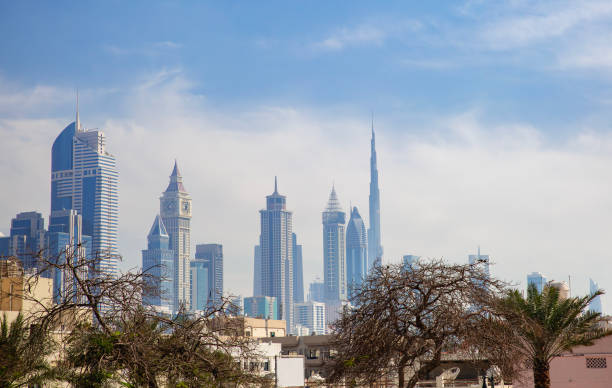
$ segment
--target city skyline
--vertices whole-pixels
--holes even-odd
[[[603,288],[612,291],[612,282],[589,271],[612,272],[608,245],[612,160],[609,60],[603,55],[612,14],[604,2],[586,1],[579,6],[563,2],[544,2],[534,7],[513,2],[495,10],[483,3],[465,2],[435,10],[432,5],[372,4],[332,5],[303,9],[301,22],[279,2],[264,7],[205,4],[197,6],[151,5],[143,20],[156,27],[166,15],[181,21],[178,26],[154,30],[142,23],[142,6],[126,5],[120,15],[109,5],[93,10],[78,6],[2,4],[0,30],[9,38],[0,43],[5,54],[0,60],[0,114],[1,174],[7,184],[1,198],[0,230],[8,236],[10,220],[21,211],[39,211],[48,220],[49,145],[74,116],[74,93],[79,86],[82,123],[103,130],[120,172],[119,252],[124,255],[123,270],[138,266],[152,216],[159,211],[157,199],[173,159],[178,159],[195,202],[192,241],[216,241],[224,245],[227,290],[249,296],[252,283],[252,263],[261,198],[269,192],[269,181],[274,174],[283,177],[283,193],[289,196],[304,256],[304,284],[309,284],[322,267],[319,199],[327,196],[333,179],[347,209],[352,201],[369,226],[367,206],[370,111],[374,111],[380,179],[384,262],[399,262],[406,253],[461,262],[479,243],[493,259],[492,274],[525,285],[525,275],[538,270],[553,279],[572,277],[572,289],[586,295],[590,276]],[[263,29],[257,18],[288,21]],[[79,18],[93,21],[83,28],[65,21]],[[124,30],[117,24],[138,19],[136,28]],[[588,266],[575,266],[576,257],[588,257]],[[550,29],[550,20],[564,20],[559,29]],[[48,38],[62,35],[76,41]],[[203,54],[221,52],[213,58]]]

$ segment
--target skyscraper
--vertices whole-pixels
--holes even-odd
[[[541,293],[544,287],[547,283],[547,279],[545,276],[538,272],[534,272],[532,273],[527,275],[527,285],[529,288],[529,285],[534,284],[536,287],[539,293]]]
[[[150,284],[154,291],[151,295],[143,295],[143,303],[148,305],[155,306],[161,311],[171,313],[173,309],[174,285],[174,256],[173,251],[169,249],[169,236],[161,217],[157,215],[151,227],[147,237],[147,249],[142,251],[142,268],[143,272],[152,276]]]
[[[295,320],[296,324],[306,327],[310,330],[310,333],[314,333],[318,335],[322,335],[326,334],[325,304],[321,302],[311,301],[306,301],[308,302],[296,303],[295,308]]]
[[[190,284],[190,248],[191,244],[190,237],[191,203],[191,198],[184,188],[182,177],[175,160],[174,167],[170,177],[170,181],[166,190],[162,195],[160,199],[160,214],[169,236],[169,245],[174,255],[174,263],[173,267],[174,271],[174,308],[176,311],[183,303],[187,309],[189,309],[190,297],[189,282]]]
[[[322,214],[323,232],[323,248],[324,270],[325,296],[326,302],[331,301],[347,300],[346,264],[345,257],[345,214],[341,207],[334,187],[333,187],[326,207]]]
[[[118,251],[117,233],[118,229],[118,174],[114,157],[107,152],[105,134],[98,130],[84,130],[80,124],[77,100],[77,111],[76,120],[65,128],[57,137],[52,145],[51,176],[51,210],[49,228],[67,218],[58,215],[66,210],[74,209],[82,218],[82,233],[92,237],[92,253],[97,259],[96,270],[111,274],[116,274]]]
[[[413,266],[417,264],[419,259],[420,259],[420,256],[412,255],[408,254],[410,255],[405,255],[402,257],[403,265],[406,267]]]
[[[316,278],[309,286],[308,301],[312,301],[325,302],[325,283],[320,280],[320,278]]]
[[[380,217],[380,197],[378,181],[377,156],[376,156],[374,127],[372,122],[371,154],[370,163],[370,183],[369,206],[369,218],[370,226],[368,230],[368,266],[369,268],[380,263],[383,255],[383,248],[381,244]]]
[[[353,207],[347,227],[346,234],[346,252],[347,284],[350,296],[353,290],[359,288],[368,274],[367,249],[367,237],[365,225],[358,211],[357,207]]]
[[[589,310],[594,312],[603,313],[602,309],[601,296],[598,296],[593,299],[589,305]],[[598,291],[599,287],[597,283],[592,280],[594,279],[589,279],[589,286],[590,290],[589,290],[591,295]]]
[[[253,318],[274,319],[274,320],[278,319],[278,306],[277,301],[275,297],[263,296],[244,297],[244,315]]]
[[[191,295],[190,306],[193,311],[205,311],[208,307],[212,305],[213,301],[212,289],[211,289],[209,268],[208,261],[195,259],[190,261],[190,289]]]
[[[254,248],[254,261],[253,272],[254,276],[253,289],[253,296],[259,296],[263,295],[262,285],[262,281],[261,277],[262,277],[261,251],[261,247],[257,244]]]
[[[260,244],[261,254],[261,283],[263,296],[271,296],[277,298],[280,319],[286,320],[287,326],[287,332],[291,332],[293,325],[293,272],[292,213],[286,210],[286,197],[278,193],[277,181],[275,177],[274,193],[266,197],[266,210],[260,210],[261,222]]]
[[[475,264],[481,268],[487,276],[490,276],[489,266],[490,262],[490,258],[489,255],[481,255],[480,251],[480,247],[478,247],[478,251],[476,255],[470,255],[468,256],[469,264],[471,265]]]
[[[207,269],[208,273],[209,298],[211,298],[208,303],[220,306],[223,293],[223,250],[221,244],[200,244],[196,246],[196,252],[195,256],[196,260],[203,262]]]
[[[32,210],[31,212],[23,212],[16,215],[11,222],[10,235],[6,237],[0,237],[0,256],[14,256],[20,259],[24,270],[27,271],[35,268],[38,263],[38,254],[44,250],[45,246],[45,237],[44,220],[41,214]]]
[[[293,258],[294,256],[293,265],[293,299],[295,303],[299,303],[304,301],[303,271],[302,254],[302,245],[297,244],[297,237],[295,233],[292,234],[293,246]]]

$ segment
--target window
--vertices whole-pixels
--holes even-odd
[[[245,335],[248,337],[252,336],[251,335],[251,332],[250,331],[246,331]]]
[[[596,358],[586,358],[586,367],[589,368],[607,368],[607,364],[606,359],[605,357],[600,357]]]
[[[270,365],[269,361],[266,361],[263,366],[263,370],[265,371],[269,371],[269,365]]]
[[[270,332],[270,336],[273,337],[275,337],[275,332],[271,331],[273,332]]]

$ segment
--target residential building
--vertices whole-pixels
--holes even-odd
[[[325,283],[320,280],[320,278],[316,278],[314,282],[310,283],[309,287],[308,300],[312,301],[325,302]]]
[[[297,244],[297,237],[295,233],[292,233],[293,247],[293,299],[295,303],[300,303],[304,301],[304,294],[303,273],[302,250],[302,245]]]
[[[533,273],[527,275],[527,287],[532,284],[535,285],[539,293],[541,293],[544,287],[547,283],[547,277],[542,274],[538,272],[531,272]]]
[[[278,305],[276,297],[262,296],[244,297],[244,315],[249,317],[256,318],[270,319],[277,320],[278,318]]]
[[[364,279],[368,276],[367,245],[367,237],[365,225],[359,213],[357,207],[353,207],[346,230],[346,254],[347,284],[349,296],[353,295],[352,291],[360,288]]]
[[[380,196],[378,180],[377,158],[375,146],[375,136],[374,127],[372,121],[371,136],[370,178],[369,209],[369,218],[370,226],[367,233],[368,237],[368,264],[369,268],[382,263],[383,249],[381,242],[380,217]]]
[[[310,329],[310,334],[314,333],[318,335],[326,334],[325,304],[321,302],[309,301],[301,303],[295,303],[295,312],[294,316],[296,324],[304,326]]]
[[[323,250],[325,294],[325,301],[333,301],[346,300],[348,296],[347,293],[345,249],[345,214],[341,207],[334,187],[333,187],[326,207],[322,214],[323,232]]]
[[[147,249],[142,251],[142,272],[153,277],[149,280],[153,293],[143,295],[143,304],[154,306],[162,312],[170,314],[173,310],[174,284],[174,256],[173,251],[169,249],[169,236],[161,217],[157,215],[151,227],[147,237]]]
[[[280,343],[282,346],[282,355],[291,356],[304,356],[305,360],[304,369],[304,374],[307,379],[316,375],[326,378],[330,371],[329,364],[330,360],[334,358],[336,351],[331,347],[332,335],[309,335],[307,336],[293,336],[279,337],[279,336],[261,339],[262,342]],[[325,381],[320,379],[319,383]]]
[[[602,309],[601,296],[598,296],[593,299],[589,305],[589,310],[592,311],[597,312],[601,314],[602,313]],[[592,295],[593,294],[599,290],[599,287],[597,283],[592,280],[594,279],[589,279],[590,294]]]
[[[223,293],[223,248],[221,244],[200,244],[196,246],[195,259],[203,262],[208,269],[208,285],[209,289],[208,294],[210,295],[209,299],[209,303],[217,306],[221,305]]]
[[[176,311],[182,304],[189,310],[190,296],[190,292],[189,288],[190,280],[190,252],[191,242],[190,238],[191,204],[191,198],[185,189],[181,175],[176,161],[175,161],[168,186],[160,199],[160,214],[169,236],[169,246],[173,253],[174,284],[173,307]]]
[[[278,187],[276,177],[274,192],[266,198],[266,209],[260,210],[261,224],[260,242],[261,256],[261,280],[263,296],[269,296],[277,298],[279,314],[279,318],[286,321],[287,331],[289,333],[293,325],[293,250],[292,227],[292,213],[286,209],[286,197],[278,193]]]

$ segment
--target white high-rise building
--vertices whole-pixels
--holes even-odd
[[[313,301],[306,301],[308,302],[296,303],[295,306],[295,312],[294,317],[296,325],[300,325],[306,327],[310,330],[310,334],[314,333],[318,335],[326,334],[326,322],[325,313],[326,307],[324,303]]]
[[[170,178],[170,182],[166,190],[162,195],[160,199],[160,214],[170,239],[169,248],[174,252],[174,309],[176,310],[183,304],[188,310],[190,306],[190,248],[191,244],[190,237],[191,203],[191,198],[184,188],[181,174],[175,161],[174,167]]]
[[[593,299],[589,305],[589,310],[592,311],[597,312],[601,314],[602,313],[602,309],[601,296],[598,296]],[[590,287],[590,293],[591,295],[598,291],[599,287],[597,283],[592,280],[594,279],[589,279]]]

